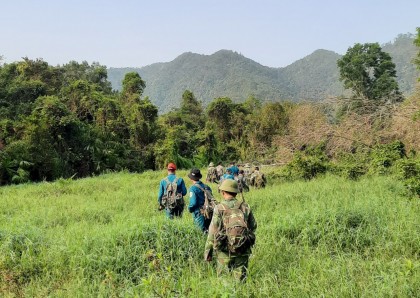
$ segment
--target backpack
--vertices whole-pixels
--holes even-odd
[[[206,188],[202,188],[200,185],[196,184],[195,184],[202,192],[203,190],[205,200],[203,205],[204,206],[200,207],[200,212],[204,217],[206,219],[212,219],[213,213],[215,207],[218,203],[214,197],[213,196],[210,190]]]
[[[213,167],[211,168],[209,168],[207,177],[207,181],[210,182],[217,182],[217,173],[215,168]]]
[[[246,192],[250,191],[249,190],[249,188],[246,182],[244,177],[240,175],[236,177],[235,178],[236,182],[237,180],[239,193]]]
[[[167,209],[172,210],[175,208],[179,206],[183,206],[184,202],[183,198],[181,194],[177,193],[177,186],[178,178],[174,178],[176,179],[171,183],[168,178],[165,179],[166,183],[166,191],[164,195],[162,197],[162,205],[166,207]]]
[[[261,188],[265,187],[265,180],[263,174],[258,172],[255,177],[254,184],[255,187],[257,188]]]
[[[223,206],[218,210],[223,210],[223,232],[225,240],[225,244],[228,251],[235,254],[244,252],[253,245],[255,244],[255,234],[248,228],[246,212],[242,208],[244,202],[237,202],[234,207],[230,208],[222,203],[218,206]]]

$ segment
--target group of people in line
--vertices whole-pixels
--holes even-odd
[[[258,166],[255,167],[253,171],[251,171],[251,167],[249,163],[247,163],[242,167],[245,169],[240,169],[233,161],[228,168],[224,172],[224,168],[220,163],[215,167],[213,162],[210,162],[207,171],[206,182],[222,184],[221,183],[223,180],[228,179],[237,180],[240,192],[246,192],[250,190],[249,186],[252,186],[256,188],[264,188],[267,182],[265,174],[261,172]]]
[[[249,191],[249,185],[256,187],[265,187],[266,181],[265,175],[256,167],[251,173],[249,164],[245,164],[241,171],[233,162],[225,171],[220,162],[216,168],[210,162],[206,177],[206,183],[217,183],[217,187],[222,199],[220,203],[214,198],[211,187],[201,181],[202,177],[201,171],[195,167],[187,174],[193,185],[188,190],[189,195],[188,210],[192,215],[194,223],[207,237],[204,255],[204,260],[210,262],[215,256],[218,274],[225,272],[232,272],[236,279],[244,280],[247,274],[248,262],[252,247],[255,242],[255,232],[257,225],[250,207],[243,199],[238,199],[237,195],[245,191]],[[176,175],[177,166],[172,162],[167,165],[168,176],[160,181],[158,198],[159,210],[165,210],[166,214],[169,219],[182,216],[185,206],[184,198],[187,194],[187,189],[184,180]]]

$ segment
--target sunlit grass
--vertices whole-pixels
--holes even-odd
[[[250,263],[249,281],[240,286],[227,277],[218,278],[212,266],[202,261],[205,238],[193,225],[191,215],[185,212],[183,218],[172,221],[167,220],[162,212],[157,212],[157,191],[159,180],[165,176],[165,172],[147,172],[142,174],[119,173],[78,180],[60,180],[56,182],[14,186],[0,188],[0,296],[13,297],[78,297],[94,296],[185,297],[220,296],[329,297],[381,297],[385,296],[414,297],[420,292],[420,205],[419,200],[405,198],[402,184],[391,177],[372,177],[353,182],[331,175],[308,182],[272,183],[264,190],[252,190],[244,196],[253,209],[258,223],[257,242]],[[179,175],[190,185],[185,171],[179,171]]]

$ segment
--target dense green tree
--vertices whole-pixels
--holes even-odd
[[[187,128],[196,131],[204,127],[204,118],[202,104],[196,98],[192,92],[187,90],[183,93],[182,98],[180,110],[180,113],[185,124]]]
[[[146,86],[146,84],[137,72],[130,72],[126,74],[125,75],[122,83],[123,87],[122,94],[128,97],[134,95],[140,98]]]
[[[111,83],[107,79],[107,70],[105,66],[101,66],[99,63],[95,62],[90,65],[88,62],[84,61],[81,64],[75,61],[71,61],[59,68],[63,75],[63,84],[66,86],[70,85],[73,82],[79,80],[87,81],[94,84],[96,90],[103,92],[107,94],[110,94],[112,90]]]
[[[340,80],[343,81],[346,89],[352,89],[356,98],[361,100],[379,102],[383,101],[388,102],[394,102],[402,100],[396,79],[395,65],[388,53],[383,52],[378,43],[372,43],[360,44],[358,43],[348,49],[345,55],[337,61],[340,72]]]

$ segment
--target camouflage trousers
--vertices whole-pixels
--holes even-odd
[[[217,272],[218,276],[225,274],[230,274],[236,279],[241,281],[245,280],[247,275],[249,258],[249,254],[239,255],[235,255],[227,253],[228,252],[216,251],[217,268]]]

